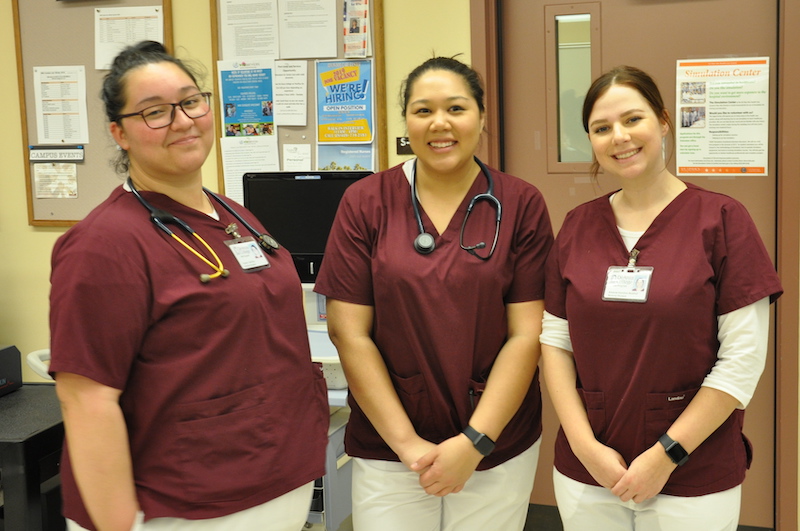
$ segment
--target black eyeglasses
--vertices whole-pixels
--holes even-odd
[[[166,103],[150,106],[138,112],[120,115],[113,120],[117,122],[121,119],[136,116],[141,116],[147,126],[153,129],[163,128],[172,124],[175,117],[176,108],[180,107],[185,114],[190,118],[195,119],[204,116],[210,112],[210,92],[205,92],[192,95],[177,103]]]

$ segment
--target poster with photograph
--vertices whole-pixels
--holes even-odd
[[[370,60],[357,60],[353,61],[317,61],[316,66],[318,143],[370,143],[373,138],[373,101],[372,64]]]
[[[220,91],[223,110],[223,136],[258,136],[275,134],[273,102],[273,61],[266,59],[261,60],[233,61],[219,61],[218,66]]]
[[[355,144],[319,144],[317,152],[317,170],[346,171],[373,171],[374,165],[374,151],[372,145]]]
[[[343,11],[343,34],[344,58],[365,58],[369,55],[369,12],[368,10],[369,0],[344,0]]]
[[[717,174],[721,175],[743,174],[757,176],[767,175],[769,127],[769,57],[752,58],[677,60],[675,125],[677,174],[681,176]]]

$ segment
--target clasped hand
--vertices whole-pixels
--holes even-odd
[[[466,436],[459,434],[437,445],[427,442],[430,446],[424,454],[413,462],[407,465],[413,471],[419,474],[419,482],[427,494],[443,497],[448,494],[460,492],[477,467],[483,457],[474,447],[472,443]]]
[[[632,501],[636,503],[641,503],[655,496],[660,493],[676,466],[665,453],[659,443],[641,454],[628,466],[620,454],[613,449],[598,442],[582,457],[581,461],[598,484],[608,489],[623,502]]]

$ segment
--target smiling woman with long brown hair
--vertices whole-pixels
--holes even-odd
[[[783,293],[779,279],[750,217],[739,201],[683,182],[667,169],[662,142],[671,136],[673,125],[654,80],[636,67],[619,67],[598,78],[589,89],[582,114],[598,168],[617,179],[620,189],[576,208],[567,216],[548,260],[545,316],[542,337],[543,373],[562,427],[557,437],[554,477],[556,496],[565,530],[736,530],[742,483],[752,450],[742,431],[743,412],[754,391],[766,359],[770,303]]]

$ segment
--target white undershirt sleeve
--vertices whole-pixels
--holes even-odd
[[[703,381],[702,386],[716,389],[732,396],[740,402],[738,408],[743,409],[749,404],[766,363],[769,325],[769,297],[752,304],[718,317],[718,338],[720,345],[715,365]],[[545,311],[540,339],[541,344],[552,346],[573,352],[569,331],[569,325],[567,320],[553,315]]]
[[[765,366],[768,343],[769,317],[769,297],[718,317],[718,339],[720,346],[715,365],[703,381],[702,386],[716,389],[724,392],[739,400],[739,409],[744,409],[751,399]],[[629,252],[634,247],[643,232],[628,231],[617,227]]]
[[[769,298],[766,297],[754,303],[723,315],[718,316],[718,338],[720,345],[716,363],[703,382],[702,386],[716,389],[724,392],[739,400],[739,409],[743,409],[749,404],[766,363],[769,325]]]
[[[769,296],[752,304],[717,317],[718,329],[717,336],[720,346],[717,356],[717,361],[703,381],[702,386],[712,388],[726,393],[739,400],[739,409],[744,409],[749,403],[766,364],[769,326]],[[541,339],[540,344],[548,345],[572,352],[568,321],[544,311]],[[628,231],[618,228],[629,251],[631,250],[642,233]]]
[[[542,332],[540,336],[540,343],[546,345],[557,347],[567,351],[572,352],[573,350],[569,333],[569,328],[567,320],[556,316],[545,311],[542,324]]]

